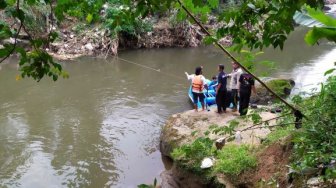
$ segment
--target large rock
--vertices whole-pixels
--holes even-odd
[[[218,115],[220,114],[215,113],[215,109],[211,107],[210,111],[196,112],[193,110],[188,111],[171,116],[168,120],[162,131],[160,140],[160,150],[163,155],[172,158],[171,153],[174,149],[183,145],[191,143],[200,136],[204,136],[205,132],[209,132],[209,127],[215,124],[219,126],[227,126],[229,121],[234,120],[240,121],[242,124],[236,129],[238,131],[252,125],[252,122],[241,120],[236,112],[233,112],[229,109],[227,109],[227,113]],[[172,169],[165,171],[161,174],[161,187],[166,188],[195,187],[208,187],[201,182],[200,183],[200,178],[196,177],[180,169],[174,164]],[[270,131],[271,130],[263,128],[261,129],[257,129],[245,131],[241,133],[241,140],[235,140],[236,144],[246,143],[254,145],[260,144],[261,139],[265,138]],[[219,182],[229,188],[234,187],[232,183],[223,175],[217,178]],[[262,112],[261,115],[263,120],[274,118],[277,115],[267,112]],[[226,135],[218,135],[210,133],[209,135],[210,139],[216,140],[222,138]],[[275,121],[270,121],[271,126]]]
[[[161,180],[161,188],[206,188],[207,186],[196,176],[179,168],[175,165],[170,169],[165,171],[160,174]]]
[[[171,116],[167,121],[162,131],[160,141],[160,150],[163,155],[171,158],[171,153],[173,149],[188,143],[190,143],[200,136],[204,136],[205,132],[209,131],[209,127],[214,124],[220,126],[227,126],[229,121],[236,119],[237,121],[238,113],[232,112],[228,108],[227,113],[218,115],[220,114],[215,113],[215,107],[209,110],[211,111],[195,112],[192,110]],[[253,130],[245,131],[240,134],[242,138],[240,143],[259,144],[261,139],[265,137],[270,131],[269,129],[255,129]],[[261,115],[264,120],[269,119],[274,117],[277,115],[267,112],[262,112]],[[223,135],[218,135],[210,133],[208,136],[212,139],[216,140],[223,137]],[[243,125],[236,129],[240,130],[248,126],[252,125],[252,122],[243,122]],[[273,124],[272,120],[270,123]]]
[[[290,79],[276,78],[262,78],[262,81],[264,81],[268,87],[269,87],[274,91],[280,96],[284,98],[289,96],[293,87],[295,86],[295,82],[294,81]],[[263,104],[267,104],[269,101],[273,101],[275,98],[269,91],[258,82],[256,82],[255,88],[256,86],[257,95],[252,95],[251,98],[251,103]]]

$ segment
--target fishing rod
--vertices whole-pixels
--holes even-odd
[[[295,117],[297,117],[297,121],[301,123],[302,117],[307,117],[303,115],[301,111],[289,103],[277,94],[271,89],[260,79],[245,67],[228,51],[216,40],[214,43],[234,62],[238,64],[243,70],[252,76],[264,87],[273,95],[277,98],[283,103],[293,110]],[[192,19],[206,34],[206,35],[211,37],[212,36],[208,30],[203,26],[189,10],[184,6],[180,0],[177,0],[177,1],[185,12],[189,15]]]

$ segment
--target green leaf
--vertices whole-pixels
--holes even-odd
[[[18,47],[18,45],[15,49],[15,51],[19,53],[21,56],[21,58],[25,58],[26,56],[26,52],[24,48],[22,47]]]
[[[308,7],[307,8],[308,14],[313,18],[319,21],[323,24],[329,27],[331,26],[332,27],[336,27],[336,19],[330,16],[326,15],[323,11],[319,9],[315,9]]]
[[[6,39],[12,36],[12,33],[10,29],[7,25],[1,25],[0,23],[0,39]]]
[[[180,10],[179,12],[178,10],[177,17],[176,15],[177,20],[182,21],[186,19],[187,17],[186,13],[182,10]]]
[[[336,69],[334,68],[328,70],[324,73],[324,77],[325,76],[329,74],[332,74]]]
[[[57,37],[58,37],[58,33],[56,32],[51,32],[49,35],[50,42],[54,42]]]
[[[7,48],[3,48],[1,49],[0,50],[0,58],[6,57],[7,56],[9,52]]]
[[[211,9],[212,7],[213,9],[218,7],[219,4],[219,0],[208,0],[208,3]]]
[[[0,10],[5,9],[7,6],[7,4],[5,0],[0,0]]]
[[[313,45],[317,43],[319,39],[325,38],[331,41],[332,41],[336,42],[336,29],[321,28],[317,28],[315,27],[306,34],[305,39],[306,43],[310,45]]]
[[[145,184],[141,184],[136,187],[140,188],[152,188],[148,185]]]
[[[93,18],[93,15],[92,14],[88,14],[86,18],[86,21],[89,23],[91,23]]]
[[[9,6],[13,6],[16,2],[16,0],[5,0]]]
[[[257,9],[256,8],[256,6],[254,4],[250,3],[249,3],[246,5],[253,10]]]
[[[28,5],[34,5],[36,2],[36,0],[27,0],[26,3],[27,1]]]
[[[25,18],[25,14],[23,10],[20,9],[16,10],[18,9],[14,9],[11,13],[13,17],[19,18],[18,19],[22,22],[23,22]]]

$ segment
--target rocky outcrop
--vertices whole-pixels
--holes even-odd
[[[162,180],[161,183],[161,188],[177,188],[181,187],[188,188],[203,188],[207,187],[205,183],[201,181],[198,177],[192,174],[181,169],[175,165],[174,164],[172,168],[161,173],[160,176]]]
[[[192,110],[182,113],[171,116],[163,128],[161,135],[160,142],[160,149],[161,153],[165,156],[171,157],[170,153],[175,148],[194,141],[198,137],[204,135],[205,132],[209,131],[209,128],[211,125],[226,126],[228,125],[229,121],[234,120],[241,121],[243,125],[236,129],[238,131],[252,125],[252,122],[243,122],[243,120],[239,118],[238,113],[232,112],[229,108],[227,113],[218,115],[215,111],[215,108],[211,108],[210,111],[196,112]],[[241,143],[258,144],[260,143],[260,139],[264,138],[270,131],[267,129],[263,128],[261,129],[257,129],[245,131],[241,133]],[[268,119],[273,118],[277,115],[269,112],[262,112],[261,115],[264,119]],[[224,135],[217,135],[210,132],[209,137],[214,140],[220,139]]]
[[[225,114],[217,114],[214,108],[212,108],[208,111],[196,112],[192,110],[173,115],[168,120],[162,131],[160,140],[160,150],[163,155],[171,158],[171,153],[173,149],[192,142],[199,137],[207,135],[210,138],[214,140],[218,140],[226,136],[224,135],[217,135],[209,132],[210,125],[227,126],[231,120],[236,120],[241,122],[241,126],[236,129],[238,131],[243,129],[252,125],[252,122],[242,120],[236,112],[232,112],[229,108]],[[167,188],[171,188],[188,187],[188,185],[196,185],[190,187],[207,187],[198,178],[185,172],[181,172],[179,168],[174,165],[172,169],[165,171],[161,174],[162,183],[162,187]],[[264,137],[271,131],[265,128],[256,129],[244,131],[240,133],[241,140],[232,141],[238,144],[245,143],[255,145],[259,145]],[[228,187],[234,187],[232,183],[223,174],[219,174],[217,180]],[[262,112],[261,115],[264,120],[276,117],[276,115],[269,112]],[[275,121],[270,121],[271,126]]]
[[[276,78],[262,78],[262,79],[266,84],[268,86],[280,96],[284,98],[288,97],[290,94],[292,89],[295,85],[294,81],[290,79]],[[275,99],[273,95],[264,87],[258,82],[256,82],[256,89],[257,95],[252,95],[251,98],[251,103],[262,104],[266,104],[271,101]]]

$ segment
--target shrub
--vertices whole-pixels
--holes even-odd
[[[321,92],[309,99],[304,101],[303,106],[306,117],[303,122],[303,127],[301,131],[294,135],[293,140],[295,144],[294,146],[295,162],[292,166],[294,169],[300,172],[310,168],[322,168],[322,175],[327,179],[332,179],[336,178],[336,167],[332,164],[336,159],[336,83],[336,76],[329,78],[326,84],[322,85]]]
[[[292,126],[289,126],[285,127],[278,127],[270,133],[267,136],[264,142],[262,143],[265,144],[271,144],[280,140],[281,139],[290,135],[294,129],[294,127]]]
[[[215,168],[215,172],[223,173],[229,175],[238,175],[243,171],[247,169],[255,167],[257,163],[257,159],[254,155],[250,154],[250,150],[248,146],[244,145],[236,146],[238,145],[227,145],[220,151],[219,151],[217,156],[218,160],[216,162]]]
[[[151,31],[152,29],[153,24],[147,19],[142,19],[139,17],[133,17],[135,16],[131,11],[130,7],[128,7],[125,5],[120,4],[116,3],[112,4],[110,3],[108,9],[107,7],[105,18],[103,23],[105,27],[111,30],[115,34],[121,33],[123,34],[127,34],[133,36],[146,32]]]
[[[185,145],[182,146],[173,150],[172,155],[173,158],[175,162],[177,162],[180,166],[197,174],[201,174],[202,173],[202,169],[200,168],[201,164],[201,162],[205,157],[209,157],[214,155],[214,149],[212,148],[213,144],[213,141],[208,138],[205,138],[201,137],[197,139],[193,142],[193,143]]]

